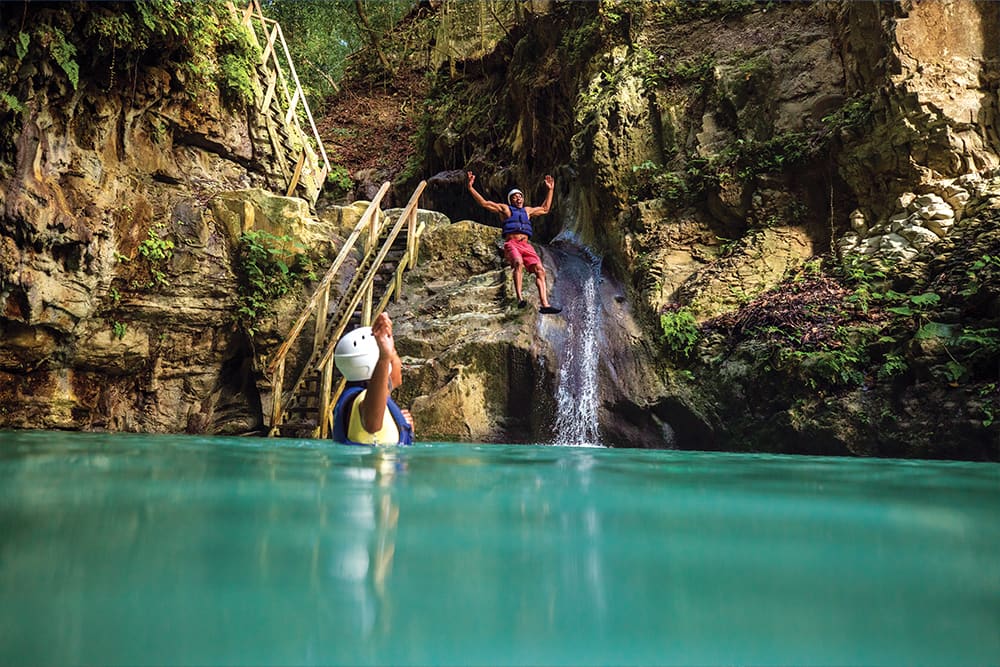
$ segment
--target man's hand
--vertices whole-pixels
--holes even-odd
[[[392,327],[392,323],[387,313],[381,312],[376,318],[372,326],[372,332],[377,344],[382,358],[389,358],[389,355],[395,354],[395,348]]]
[[[554,188],[554,180],[552,176],[550,175],[546,175],[544,179],[545,184],[549,190],[553,190]]]
[[[470,171],[467,172],[468,182],[468,187],[471,191],[473,189],[473,185],[475,180],[475,175]]]

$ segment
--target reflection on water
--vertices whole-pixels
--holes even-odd
[[[999,465],[859,460],[521,446],[421,445],[405,449],[346,447],[315,441],[0,432],[0,664],[876,664],[996,664],[1000,659]]]

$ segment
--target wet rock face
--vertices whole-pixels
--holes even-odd
[[[431,222],[421,242],[420,263],[406,278],[402,299],[389,306],[397,346],[404,364],[403,385],[393,396],[412,411],[421,440],[552,443],[558,434],[560,410],[592,409],[599,426],[598,440],[608,445],[638,447],[663,447],[675,444],[669,424],[652,408],[663,390],[655,373],[654,355],[618,285],[609,277],[596,277],[587,263],[557,247],[541,247],[541,256],[546,269],[550,300],[565,308],[560,315],[538,315],[534,280],[526,273],[523,295],[530,305],[521,309],[516,306],[510,269],[501,261],[498,230],[470,221],[451,223],[443,220]],[[570,406],[560,406],[558,398],[564,372],[575,372],[565,350],[577,339],[591,334],[599,341],[599,360],[592,378],[594,404],[581,407],[585,392],[571,384]],[[571,303],[583,289],[581,272],[593,276],[594,302],[582,306],[594,308],[593,321]]]
[[[513,285],[503,264],[497,230],[468,220],[451,224],[445,219],[429,226],[422,237],[419,264],[407,276],[402,298],[388,307],[393,320],[396,343],[404,365],[403,385],[394,395],[398,403],[411,408],[421,440],[524,442],[535,440],[541,428],[537,410],[551,404],[551,394],[546,392],[540,378],[551,375],[551,369],[544,367],[545,350],[531,333],[537,316],[535,308],[517,309],[513,293]],[[525,280],[525,295],[530,295],[533,285]]]
[[[193,102],[173,74],[157,67],[136,70],[129,90],[106,89],[84,79],[75,91],[64,78],[27,67],[20,72],[30,87],[25,111],[16,117],[13,163],[0,165],[0,404],[0,426],[158,431],[241,432],[254,428],[260,421],[255,388],[249,378],[248,349],[243,335],[233,328],[237,284],[231,254],[236,237],[205,205],[215,193],[257,185],[268,186],[269,154],[254,146],[255,132],[245,118],[229,113],[210,95]]]
[[[827,213],[817,185],[825,175],[808,163],[783,172],[779,165],[803,147],[794,143],[823,130],[824,118],[844,104],[847,97],[844,71],[836,46],[836,34],[826,13],[812,4],[786,4],[767,12],[755,11],[724,21],[663,24],[653,9],[644,16],[630,49],[622,48],[603,55],[581,97],[573,146],[574,178],[559,208],[563,224],[575,230],[584,241],[604,248],[612,266],[631,278],[642,312],[655,320],[664,308],[680,303],[694,306],[702,317],[711,316],[776,284],[786,272],[829,244],[829,233],[822,230]],[[774,160],[768,169],[747,167]],[[636,66],[650,52],[655,58]]]

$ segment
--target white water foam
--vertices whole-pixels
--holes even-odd
[[[598,415],[599,399],[598,373],[602,332],[601,305],[598,298],[598,285],[600,278],[600,260],[588,252],[589,260],[573,255],[566,255],[560,271],[564,279],[569,278],[579,282],[572,287],[576,293],[570,298],[565,298],[563,315],[567,323],[566,339],[556,392],[557,408],[554,444],[566,446],[603,446],[600,440]],[[577,270],[567,271],[569,263],[578,263]]]

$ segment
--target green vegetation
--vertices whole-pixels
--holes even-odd
[[[331,166],[330,172],[327,176],[327,185],[333,188],[332,193],[334,197],[340,197],[345,195],[352,190],[354,184],[346,167],[336,164]]]
[[[161,224],[148,231],[147,238],[138,246],[138,251],[148,262],[152,279],[148,287],[162,287],[169,285],[164,271],[159,268],[171,259],[175,245],[173,241],[161,237],[158,230],[162,230],[165,226]]]
[[[662,331],[661,339],[670,353],[688,358],[698,341],[700,336],[698,326],[694,316],[689,308],[681,308],[676,310],[661,314],[660,319],[660,324]]]
[[[127,329],[126,325],[122,322],[118,321],[112,321],[112,332],[114,337],[119,340],[123,339],[126,333]]]
[[[685,174],[666,170],[666,168],[648,160],[640,164],[632,166],[632,179],[629,185],[632,196],[638,199],[650,199],[660,197],[676,202],[684,202],[690,199],[689,185]]]
[[[857,96],[849,100],[842,106],[832,113],[822,118],[822,121],[830,134],[839,133],[843,131],[860,128],[868,124],[872,118],[872,94],[866,94]]]
[[[679,203],[690,203],[704,197],[707,191],[729,181],[749,182],[759,175],[778,172],[805,164],[816,155],[817,147],[814,136],[804,132],[790,132],[762,141],[750,139],[738,139],[728,147],[710,158],[695,157],[687,160],[684,171],[674,170],[648,161],[632,166],[633,178],[631,185],[633,194],[640,199],[658,197]]]
[[[246,31],[238,24],[223,0],[190,3],[179,0],[138,0],[133,3],[25,4],[7,13],[21,27],[16,38],[0,49],[0,71],[12,72],[0,86],[6,105],[14,110],[9,98],[22,99],[26,82],[18,77],[13,63],[23,61],[34,50],[34,58],[51,61],[62,70],[73,89],[79,88],[81,64],[93,73],[91,81],[107,90],[137,79],[140,69],[154,64],[175,68],[187,94],[196,100],[207,92],[220,91],[224,102],[233,107],[245,106],[252,98],[251,82],[254,64],[259,60],[259,51]]]
[[[16,113],[21,113],[26,110],[26,107],[14,96],[6,92],[0,92],[0,102],[10,110]]]
[[[449,164],[465,164],[475,151],[477,146],[502,146],[511,126],[510,119],[504,106],[500,101],[504,99],[504,92],[485,90],[466,79],[451,81],[447,75],[437,74],[428,97],[421,125],[414,139],[417,155],[432,154],[436,142],[447,146],[451,153]]]
[[[378,37],[387,34],[416,3],[409,0],[363,0],[362,7],[368,25],[363,25],[354,0],[312,0],[306,3],[299,0],[266,0],[262,4],[264,14],[280,22],[307,99],[321,100],[334,93],[348,63],[348,56],[370,42],[366,35],[369,29]]]
[[[710,329],[729,331],[730,344],[743,343],[741,349],[751,354],[754,371],[763,377],[777,371],[821,395],[903,379],[916,371],[944,386],[980,386],[984,396],[993,396],[1000,360],[1000,329],[990,323],[986,326],[953,323],[951,314],[964,302],[957,285],[942,285],[940,291],[914,286],[905,292],[894,290],[885,274],[856,261],[837,265],[828,257],[825,272],[817,265],[742,306],[738,313],[705,324]],[[671,331],[671,350],[683,350],[695,334],[678,335],[684,324],[674,317],[660,322],[665,331]],[[983,409],[983,423],[993,423],[992,408],[987,404]]]
[[[657,54],[644,47],[637,50],[633,67],[637,76],[641,78],[646,89],[650,90],[662,85],[675,85],[695,83],[705,83],[711,80],[713,69],[716,64],[715,58],[708,53],[681,59],[675,59],[672,53]]]
[[[172,240],[161,238],[158,231],[163,229],[166,225],[160,224],[148,231],[147,238],[138,246],[138,252],[147,259],[152,262],[168,261],[172,256],[175,245]]]
[[[74,90],[78,88],[79,82],[79,66],[75,59],[77,52],[76,47],[67,41],[64,33],[58,27],[52,27],[47,30],[43,29],[39,35],[43,44],[47,44],[50,54],[67,76]]]
[[[961,292],[961,296],[970,297],[976,295],[984,284],[988,284],[995,283],[1000,276],[1000,257],[988,254],[984,254],[980,258],[975,260],[966,270],[966,274],[967,282]]]
[[[255,67],[260,61],[260,50],[251,40],[249,33],[240,25],[233,23],[227,23],[222,26],[217,52],[219,57],[219,69],[218,78],[224,104],[231,108],[248,108],[253,106],[256,80]]]
[[[294,287],[315,278],[312,259],[289,237],[274,235],[264,231],[248,231],[241,235],[237,250],[238,272],[240,279],[240,293],[236,319],[239,325],[251,336],[256,333],[258,321],[271,314],[274,301],[289,293]]]

